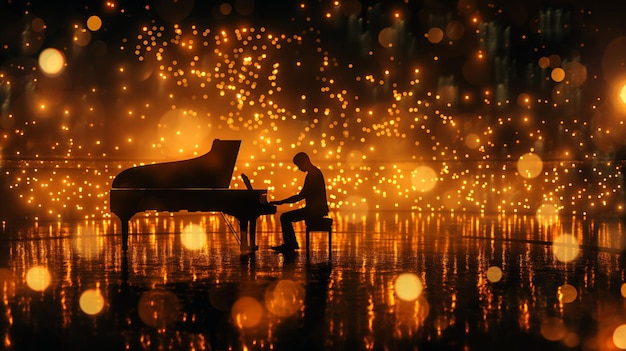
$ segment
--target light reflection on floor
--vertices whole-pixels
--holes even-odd
[[[621,292],[624,276],[624,223],[618,219],[555,218],[545,221],[530,216],[489,216],[371,212],[366,219],[356,220],[334,213],[333,261],[328,263],[326,235],[315,235],[308,261],[304,250],[302,228],[298,227],[302,249],[294,256],[285,257],[268,249],[281,240],[275,217],[269,216],[259,221],[258,252],[250,257],[240,257],[238,245],[221,216],[212,214],[153,214],[133,220],[128,254],[122,253],[118,219],[34,224],[3,228],[0,268],[0,328],[5,349],[207,349],[211,350],[268,349],[398,349],[479,350],[489,346],[510,349],[616,349],[625,342],[619,327],[626,322],[625,304]],[[576,244],[553,241],[567,234]],[[192,237],[199,232],[202,240]],[[414,282],[422,289],[416,292]]]

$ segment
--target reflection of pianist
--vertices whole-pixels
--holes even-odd
[[[307,173],[305,179],[303,187],[299,193],[282,200],[272,201],[269,203],[277,205],[289,203],[295,203],[305,199],[305,207],[283,213],[280,217],[283,239],[283,244],[271,248],[278,251],[292,251],[299,248],[293,227],[293,222],[301,221],[312,218],[317,218],[326,216],[329,210],[327,202],[326,189],[324,177],[320,169],[312,164],[308,155],[304,152],[300,152],[294,156],[293,163],[302,171]]]

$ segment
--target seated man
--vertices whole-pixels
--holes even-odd
[[[283,239],[282,245],[272,247],[275,251],[288,252],[299,248],[293,227],[293,223],[311,218],[317,218],[326,216],[329,210],[327,202],[326,189],[324,178],[320,169],[312,164],[308,155],[304,152],[300,152],[294,156],[293,161],[300,171],[307,173],[305,179],[303,187],[299,193],[282,200],[272,201],[269,203],[277,205],[289,203],[294,203],[304,199],[306,203],[304,207],[283,213],[280,217]]]

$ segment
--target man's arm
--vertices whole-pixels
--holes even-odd
[[[277,200],[268,202],[271,204],[278,205],[289,203],[294,203],[304,199],[304,196],[299,193],[299,194],[294,195],[282,200]]]

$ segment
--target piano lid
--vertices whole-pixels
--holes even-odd
[[[231,180],[240,145],[242,140],[225,140],[215,139],[209,152],[201,156],[192,159],[146,165],[130,168],[123,171],[116,176],[112,184],[112,188],[228,188]]]

